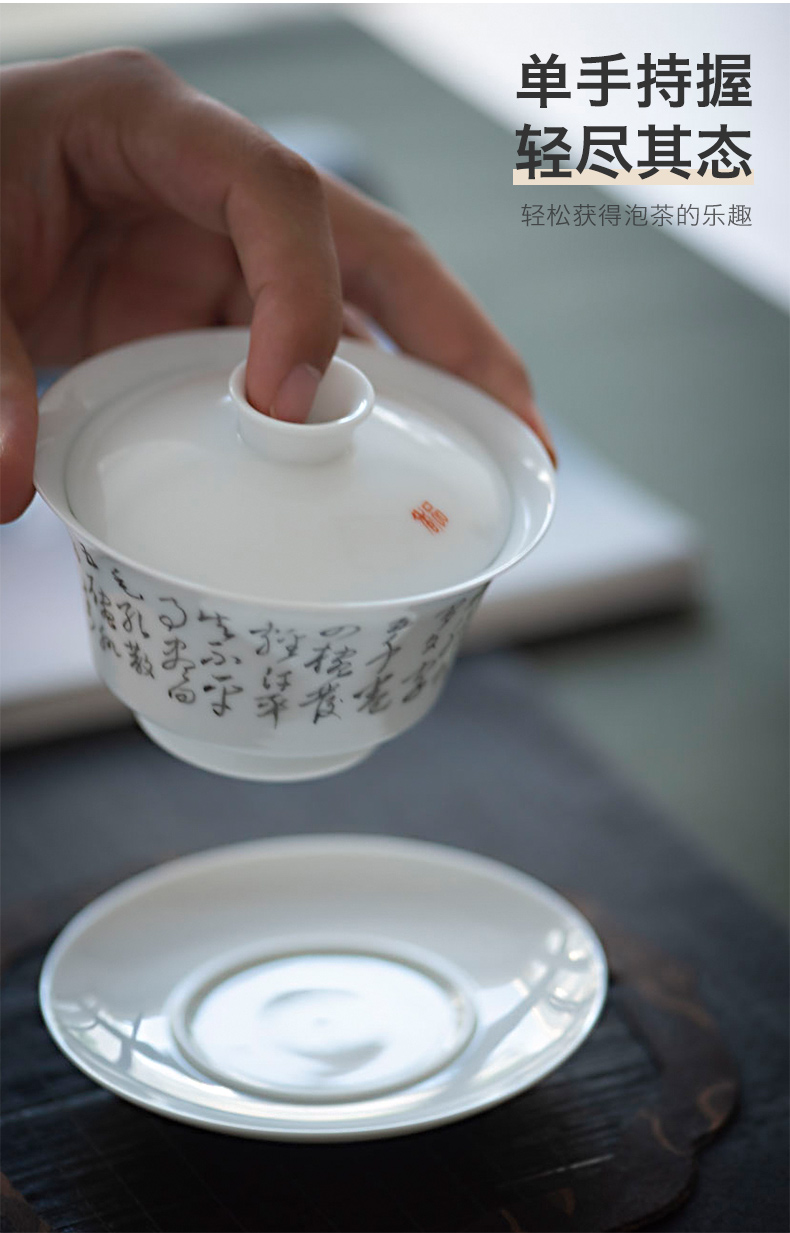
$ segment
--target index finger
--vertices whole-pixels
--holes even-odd
[[[146,53],[122,51],[75,58],[58,66],[65,93],[78,82],[80,103],[64,133],[64,148],[70,170],[87,202],[102,209],[127,210],[157,204],[231,240],[254,308],[247,371],[247,396],[260,409],[284,419],[305,419],[315,394],[315,388],[337,345],[342,323],[340,284],[323,187],[314,169],[235,112],[191,88]]]

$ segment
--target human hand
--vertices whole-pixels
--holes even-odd
[[[402,220],[335,179],[314,169],[243,117],[194,90],[145,52],[120,50],[5,68],[0,76],[2,107],[0,253],[2,264],[0,490],[2,522],[20,515],[32,497],[37,407],[33,364],[62,365],[142,336],[213,325],[251,324],[246,393],[254,406],[281,419],[303,421],[344,325],[364,334],[362,313],[378,323],[403,351],[463,377],[507,405],[536,431],[553,456],[550,438],[535,406],[526,372],[518,356],[468,294]]]

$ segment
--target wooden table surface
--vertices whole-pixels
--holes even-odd
[[[695,1149],[727,1116],[737,1069],[742,1099],[736,1119],[703,1151],[698,1183],[688,1204],[657,1222],[658,1229],[772,1232],[787,1228],[787,952],[784,934],[553,718],[541,683],[519,654],[470,657],[458,666],[438,707],[421,724],[349,772],[313,784],[266,786],[221,779],[174,760],[133,730],[78,739],[11,754],[5,759],[3,897],[6,940],[4,1166],[11,1182],[55,1230],[291,1230],[635,1227],[634,1213],[672,1207],[658,1183],[663,1174],[645,1148],[668,1143],[675,1199],[691,1186]],[[246,1143],[172,1124],[107,1095],[61,1058],[36,1016],[35,983],[44,943],[78,906],[125,875],[176,855],[242,839],[304,832],[388,833],[449,843],[505,861],[568,893],[598,921],[617,975],[603,1020],[576,1056],[536,1088],[497,1110],[427,1135],[345,1148]],[[634,1126],[644,1133],[627,1174],[610,1175]],[[549,1224],[546,1213],[569,1188],[576,1199]],[[490,1223],[499,1211],[509,1212],[515,1223]]]

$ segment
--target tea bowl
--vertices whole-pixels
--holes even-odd
[[[355,342],[341,342],[334,371],[347,403],[306,425],[283,425],[245,407],[243,368],[249,333],[235,328],[180,333],[130,344],[88,359],[61,378],[42,398],[35,478],[38,491],[69,529],[81,571],[93,654],[102,679],[154,741],[176,756],[209,771],[254,780],[291,781],[322,776],[350,767],[421,719],[434,704],[457,655],[465,629],[491,580],[525,556],[547,531],[555,503],[554,468],[536,436],[516,416],[474,387],[426,365]],[[315,459],[268,457],[259,489],[293,505],[288,519],[269,510],[255,538],[244,502],[226,517],[227,503],[255,464],[245,456],[227,464],[214,436],[216,415],[239,414],[253,437],[272,428],[287,451],[304,447]],[[398,446],[406,430],[439,500],[424,498],[423,473],[387,465],[385,431]],[[341,509],[352,539],[334,561],[334,508]],[[470,467],[480,469],[481,508],[462,498]],[[256,448],[241,429],[221,428],[229,452]],[[194,414],[195,444],[172,441],[169,423],[190,424]],[[124,461],[143,446],[145,463],[130,487]],[[335,430],[349,438],[333,460],[320,457]],[[269,587],[259,556],[276,539]],[[119,510],[135,524],[137,539],[117,533]],[[371,477],[363,467],[376,453],[381,469]],[[214,391],[210,423],[202,408],[209,388]],[[159,402],[174,411],[156,429]],[[299,493],[314,512],[300,517]],[[314,500],[318,491],[328,507],[324,518]],[[104,419],[114,433],[101,445]]]

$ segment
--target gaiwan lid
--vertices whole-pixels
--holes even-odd
[[[88,532],[126,558],[191,583],[238,596],[286,602],[360,602],[411,597],[452,587],[474,578],[494,562],[511,528],[513,497],[500,468],[485,444],[453,417],[453,405],[375,393],[366,375],[348,361],[334,357],[321,384],[307,424],[282,423],[253,409],[245,397],[245,362],[233,367],[207,359],[204,365],[155,373],[140,362],[132,387],[97,410],[78,430],[67,456],[65,483],[70,510]]]

